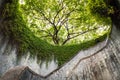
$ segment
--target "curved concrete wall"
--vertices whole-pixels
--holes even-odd
[[[23,66],[16,67],[7,71],[1,78],[0,80],[120,80],[120,46],[120,30],[119,30],[114,26],[112,30],[111,36],[108,41],[106,38],[106,40],[98,44],[97,45],[86,50],[81,51],[71,60],[62,67],[58,69],[57,69],[48,75],[46,76],[42,76],[35,73],[33,69],[32,71],[29,67]],[[4,47],[0,48],[1,53],[4,53]],[[3,43],[1,41],[0,45],[2,45],[4,42],[4,41],[8,41],[4,38],[3,39]],[[7,50],[5,50],[5,52],[9,51],[9,49]],[[4,1],[2,0],[0,1],[0,5],[1,5],[1,1]],[[119,1],[120,3],[120,0],[118,0]],[[120,27],[119,25],[118,27]]]
[[[14,76],[18,76],[18,80],[120,80],[120,47],[120,33],[118,29],[115,28],[117,27],[113,27],[113,32],[112,30],[111,37],[110,36],[109,40],[110,41],[106,40],[98,44],[97,45],[86,50],[80,51],[78,55],[77,55],[71,60],[62,67],[59,69],[46,76],[41,76],[37,74],[27,67],[21,67],[21,69],[17,68],[14,68],[14,71],[10,70],[6,73],[5,73],[1,79],[4,80],[15,80],[17,79],[14,79]],[[21,73],[15,75],[14,72],[15,71],[21,71]],[[8,74],[11,73],[11,75]]]

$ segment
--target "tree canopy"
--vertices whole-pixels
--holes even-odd
[[[89,1],[93,1],[91,0],[70,0],[72,1],[66,0],[20,0],[21,5],[21,9],[23,13],[24,18],[27,22],[28,26],[35,34],[37,36],[44,40],[45,40],[53,44],[61,45],[68,44],[73,44],[80,43],[84,41],[90,40],[94,38],[96,38],[106,33],[110,25],[106,24],[108,23],[101,24],[100,21],[101,21],[99,17],[99,20],[95,19],[95,17],[91,15],[89,11],[91,10],[89,6],[95,7],[91,5]],[[105,18],[103,21],[110,23],[110,19],[109,18]],[[101,4],[99,0],[98,2],[99,2],[98,6],[104,5],[102,2]]]
[[[52,2],[46,0],[25,0],[26,1],[20,0],[10,0],[13,2],[9,2],[5,4],[4,5],[0,10],[1,17],[0,20],[1,25],[0,26],[0,33],[1,33],[10,39],[9,43],[10,42],[17,45],[17,52],[18,52],[17,56],[19,56],[26,53],[26,51],[31,51],[29,52],[33,55],[37,55],[37,58],[40,59],[46,60],[50,60],[51,55],[54,55],[57,60],[58,60],[58,64],[61,65],[67,61],[71,59],[71,57],[72,57],[82,49],[85,49],[96,44],[97,43],[105,39],[106,38],[106,34],[109,26],[111,25],[109,17],[104,18],[101,16],[95,17],[100,13],[91,14],[90,7],[95,8],[86,2],[89,0],[81,0],[80,2],[76,3],[77,1],[74,2],[74,5],[71,1],[70,4],[68,0],[67,0],[63,3],[65,4],[65,8],[62,12],[60,9],[56,9],[50,12],[51,18],[49,18],[49,16],[46,10],[47,10],[48,6],[53,5],[51,4],[58,5],[51,0]],[[61,17],[62,15],[66,16],[68,15],[67,13],[73,9],[75,9],[74,8],[78,10],[76,10],[68,16],[68,18],[66,22],[69,23],[68,28],[69,28],[69,32],[72,33],[74,32],[75,34],[71,36],[70,34],[70,37],[77,35],[79,35],[78,36],[67,41],[66,45],[62,46],[54,45],[52,45],[46,42],[47,41],[53,44],[54,44],[52,38],[48,37],[41,37],[44,36],[48,33],[46,33],[44,32],[46,30],[51,32],[52,34],[54,33],[54,29],[51,25],[48,20],[44,19],[44,17],[42,13],[37,11],[36,9],[40,10],[41,11],[43,9],[45,16],[46,17],[52,21],[55,19],[55,25],[58,20],[59,20],[59,16]],[[63,40],[67,39],[67,30],[65,26],[66,24],[65,22],[64,25],[61,26],[59,33],[58,37],[60,38],[59,43],[60,44],[62,45],[63,41]],[[55,16],[57,11],[58,11],[60,10],[59,14],[57,14],[56,19]],[[35,5],[40,5],[42,4],[41,3],[44,4],[46,6],[37,6]],[[77,7],[74,7],[75,4],[79,4]],[[70,6],[70,9],[66,6],[67,5]],[[50,25],[49,27],[45,26],[49,24]],[[60,26],[56,26],[57,28],[57,30]],[[71,29],[71,26],[73,26],[73,29]],[[58,8],[61,8],[59,5]],[[39,1],[44,1],[42,2],[41,2]],[[45,1],[46,1],[48,2],[46,3]],[[71,6],[72,4],[73,6],[73,7]],[[42,9],[38,9],[41,8],[42,7]],[[64,17],[63,17],[63,18],[67,19]],[[100,0],[95,0],[98,1]],[[52,8],[51,6],[50,9]],[[65,13],[67,14],[62,14]],[[45,30],[43,31],[40,30]],[[67,45],[70,44],[72,45]],[[73,1],[75,0],[71,0]]]

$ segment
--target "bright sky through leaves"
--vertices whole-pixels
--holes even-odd
[[[52,44],[64,45],[65,44],[75,44],[90,40],[94,38],[96,38],[104,34],[108,31],[110,25],[106,24],[102,24],[98,23],[101,21],[95,19],[93,15],[92,17],[86,7],[87,5],[87,1],[83,0],[77,1],[79,0],[70,0],[72,1],[66,0],[26,0],[25,2],[22,0],[20,0],[20,4],[25,4],[25,5],[22,5],[21,8],[23,12],[24,17],[27,22],[28,26],[35,34],[35,35],[48,42]],[[26,4],[24,3],[26,2]]]
[[[19,0],[20,5],[21,4],[25,4],[24,0]]]

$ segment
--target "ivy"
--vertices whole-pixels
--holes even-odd
[[[58,64],[61,65],[63,64],[76,54],[79,50],[88,48],[88,47],[92,46],[101,41],[105,39],[106,37],[107,31],[104,31],[102,35],[98,36],[94,33],[96,31],[91,31],[93,38],[91,39],[87,39],[81,43],[72,45],[66,45],[62,46],[56,45],[52,45],[47,42],[44,40],[36,36],[34,32],[29,27],[29,25],[27,21],[27,18],[24,13],[27,13],[31,12],[27,10],[33,9],[33,7],[34,6],[29,6],[27,5],[26,8],[23,9],[27,11],[25,12],[22,11],[24,10],[20,8],[24,6],[19,4],[19,0],[13,0],[12,3],[6,3],[4,6],[4,10],[0,13],[2,13],[1,20],[2,25],[0,25],[0,32],[1,32],[6,36],[10,38],[11,43],[13,43],[17,45],[18,53],[18,58],[21,54],[22,55],[28,51],[30,51],[31,55],[37,55],[38,59],[45,59],[50,60],[51,55],[55,55],[55,59],[56,57],[58,60]],[[96,20],[92,19],[91,20],[93,21],[89,21],[90,17],[86,15],[85,15],[80,18],[83,18],[83,21],[86,20],[85,23],[86,24],[93,22],[91,24],[95,24],[93,23]],[[45,6],[45,3],[49,0],[40,0],[45,2],[40,5],[40,4],[37,4],[39,2],[35,2],[37,6],[38,5],[39,7],[41,6]],[[81,27],[81,30],[85,30],[89,28],[87,27],[83,27],[85,26]],[[33,0],[28,0],[28,2],[27,4],[33,4],[32,1]],[[57,7],[53,7],[53,5],[50,6],[52,6],[52,10],[56,10],[58,9]],[[69,6],[71,6],[70,9],[74,8],[72,7],[73,3],[71,2]],[[77,6],[80,7],[79,10],[84,10],[81,6]],[[77,25],[80,23],[78,22],[74,24]],[[86,37],[83,38],[89,37],[89,35],[88,33]],[[75,26],[78,28],[75,30],[79,29],[79,26]],[[33,25],[37,25],[33,23],[32,26],[35,26]],[[69,3],[69,1],[66,1],[66,3]],[[35,14],[34,10],[33,10],[33,14]],[[81,15],[85,14],[83,13],[79,14]],[[61,30],[61,34],[63,35],[63,33]],[[78,4],[76,3],[74,2],[74,4]],[[95,27],[96,25],[92,26]],[[74,1],[76,0],[71,0]],[[73,15],[72,17],[74,17]],[[26,1],[27,3],[27,0]]]
[[[87,10],[90,14],[96,18],[96,20],[97,20],[101,21],[102,25],[103,23],[106,24],[110,24],[111,23],[110,16],[110,15],[115,13],[114,12],[113,6],[110,5],[110,1],[112,0],[88,0],[87,6]]]

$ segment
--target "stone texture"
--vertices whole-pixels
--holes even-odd
[[[19,77],[25,69],[26,68],[28,67],[22,66],[18,66],[9,70],[4,74],[0,80],[19,80]]]
[[[1,80],[120,80],[120,46],[120,34],[119,30],[114,27],[112,32],[111,37],[109,40],[106,40],[100,43],[95,46],[85,50],[81,51],[71,60],[59,69],[46,76],[42,76],[37,74],[27,67],[16,67],[10,70],[2,76]]]

